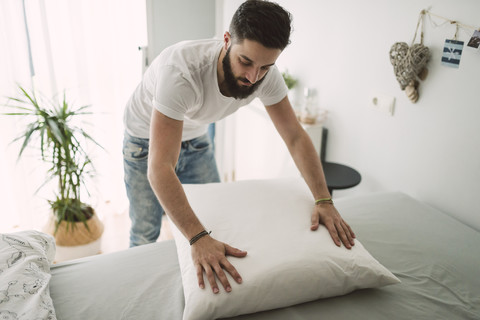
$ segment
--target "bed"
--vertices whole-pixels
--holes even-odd
[[[480,233],[449,216],[403,193],[390,192],[336,199],[335,205],[355,231],[357,238],[374,258],[399,279],[400,283],[377,288],[358,289],[346,294],[264,311],[240,315],[230,318],[251,320],[340,319],[480,319]],[[46,271],[45,281],[49,281],[49,292],[57,319],[182,319],[185,307],[184,289],[175,242],[171,240],[143,246],[109,254],[85,258],[53,265]],[[301,180],[292,181],[246,181],[241,183],[247,188],[253,183],[258,188],[264,188],[266,193],[275,185],[282,184],[294,188],[303,188]],[[198,192],[200,186],[185,186],[188,195]],[[216,188],[222,188],[230,184],[219,184]],[[55,319],[51,312],[48,317]],[[0,302],[0,314],[3,309]]]

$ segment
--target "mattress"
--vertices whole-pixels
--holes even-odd
[[[365,248],[382,264],[401,280],[400,284],[374,289],[362,289],[343,296],[318,300],[285,308],[238,316],[230,319],[286,320],[305,319],[389,319],[480,319],[480,237],[480,233],[444,213],[402,193],[379,193],[370,195],[336,199],[336,207],[352,227]],[[166,241],[133,248],[119,252],[81,259],[52,266],[51,271],[50,292],[58,319],[182,319],[184,305],[183,290],[174,241]]]

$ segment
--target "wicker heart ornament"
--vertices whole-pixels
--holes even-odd
[[[422,44],[414,44],[410,47],[404,42],[397,42],[390,48],[390,61],[394,68],[394,71],[396,78],[400,85],[401,89],[406,91],[408,97],[414,104],[418,99],[418,87],[419,83],[418,79],[423,80],[425,79],[428,73],[426,66],[430,58],[430,53],[428,48]]]

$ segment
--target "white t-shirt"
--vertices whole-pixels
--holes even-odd
[[[206,133],[209,124],[228,116],[257,97],[261,100],[264,105],[272,105],[282,100],[287,94],[288,90],[280,73],[274,65],[270,68],[263,81],[252,95],[244,99],[236,99],[224,96],[219,89],[217,77],[217,64],[223,43],[223,40],[197,40],[181,42],[165,49],[153,62],[144,75],[142,80],[127,103],[124,115],[124,122],[127,133],[135,137],[144,138],[149,138],[150,121],[153,107],[168,117],[183,121],[183,128],[182,141],[193,139]]]

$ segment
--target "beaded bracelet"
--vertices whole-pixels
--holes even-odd
[[[196,242],[201,238],[205,236],[210,234],[211,232],[212,231],[208,232],[204,230],[202,231],[190,239],[190,245],[192,245]]]
[[[322,198],[315,200],[315,205],[319,204],[320,203],[326,203],[333,204],[333,201],[331,197],[327,198]]]

